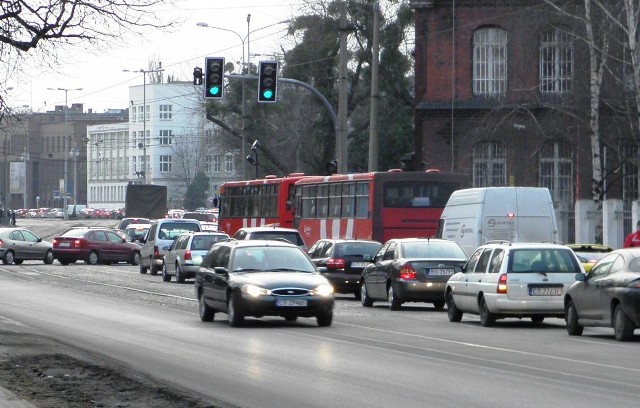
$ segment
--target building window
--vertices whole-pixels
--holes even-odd
[[[493,96],[504,95],[506,91],[507,77],[507,31],[497,28],[483,28],[475,31],[473,38],[473,91],[475,95]]]
[[[160,114],[159,115],[159,119],[162,120],[171,120],[172,118],[172,105],[159,105]]]
[[[543,144],[540,155],[539,170],[539,174],[540,186],[548,188],[551,193],[554,202],[570,204],[573,202],[572,189],[572,162],[570,146],[566,143],[552,142],[548,142]]]
[[[136,107],[132,107],[131,109],[130,116],[132,122],[136,122],[137,120],[137,109]]]
[[[622,168],[623,172],[623,183],[622,198],[625,203],[630,203],[638,199],[638,180],[640,176],[640,170],[637,164],[639,156],[638,153],[638,147],[635,145],[628,145],[623,148],[623,154],[624,160]]]
[[[167,172],[171,172],[171,156],[167,155],[160,155],[159,165],[160,167],[160,172],[167,173]]]
[[[473,148],[473,187],[494,187],[506,185],[506,150],[502,144],[498,142],[484,142],[477,145]]]
[[[212,172],[215,173],[220,173],[221,171],[221,156],[219,155],[214,155],[212,158]]]
[[[162,145],[171,145],[172,143],[172,139],[173,133],[172,135],[172,130],[160,130],[159,144]]]
[[[573,39],[572,35],[562,28],[553,27],[542,31],[540,42],[540,85],[540,93],[558,93],[571,91],[572,85],[573,61]]]
[[[234,163],[234,157],[232,153],[228,153],[226,154],[225,155],[225,172],[229,173],[234,172],[235,168]]]
[[[211,173],[212,169],[212,162],[213,156],[211,155],[205,155],[205,173],[207,174]]]

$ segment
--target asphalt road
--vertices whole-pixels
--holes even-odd
[[[236,405],[248,407],[462,407],[637,407],[640,390],[640,331],[631,343],[616,343],[611,329],[586,329],[583,337],[568,337],[562,320],[549,319],[539,326],[527,320],[501,320],[494,328],[482,328],[476,316],[465,315],[461,323],[448,323],[446,312],[436,311],[429,304],[409,304],[400,311],[390,312],[381,302],[373,308],[364,308],[350,296],[338,296],[333,326],[320,329],[313,318],[290,323],[278,318],[248,319],[245,328],[229,328],[224,314],[218,314],[213,324],[199,322],[192,284],[163,283],[160,276],[141,275],[132,265],[90,266],[79,263],[65,267],[26,261],[22,266],[0,265],[0,316],[20,322],[70,344],[109,356],[136,370],[151,374],[160,379]],[[61,228],[40,223],[38,232],[45,237],[47,228]]]

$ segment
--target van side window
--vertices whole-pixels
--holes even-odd
[[[479,259],[478,264],[476,268],[476,273],[485,273],[487,272],[487,268],[492,250],[493,249],[486,249],[482,254]]]
[[[464,268],[465,272],[469,273],[473,273],[482,252],[482,249],[478,249],[472,254]]]

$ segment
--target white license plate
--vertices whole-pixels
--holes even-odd
[[[352,268],[365,268],[368,264],[368,262],[352,262],[351,265]]]
[[[275,301],[276,306],[283,307],[306,307],[308,303],[306,299],[292,299],[280,298],[276,298],[276,303]]]
[[[70,247],[70,243],[66,242],[61,242],[59,245],[59,247]]]
[[[561,296],[562,294],[562,288],[560,287],[531,287],[533,288],[529,288],[529,295],[532,296]]]
[[[427,275],[432,276],[436,276],[453,275],[455,272],[455,270],[451,268],[441,268],[437,269],[429,269],[427,273]]]

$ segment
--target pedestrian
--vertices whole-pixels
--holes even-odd
[[[11,213],[11,223],[14,227],[16,224],[16,214],[15,210],[12,210]]]
[[[625,248],[634,247],[640,247],[640,221],[638,221],[636,225],[636,231],[628,235],[625,239],[623,247]]]

